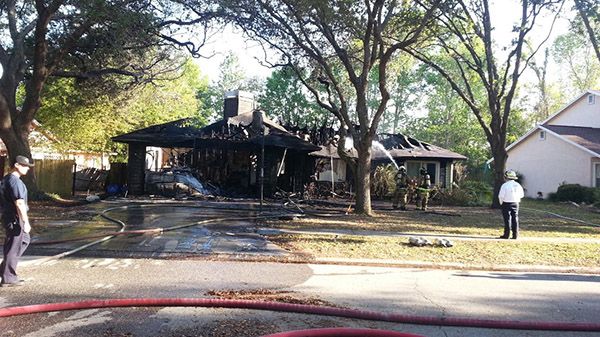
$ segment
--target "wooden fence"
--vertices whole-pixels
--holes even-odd
[[[48,193],[53,193],[64,197],[72,195],[73,187],[73,172],[75,165],[75,160],[51,160],[45,159],[43,160],[34,160],[35,167],[34,167],[37,185],[38,188]]]
[[[34,159],[34,171],[38,188],[48,193],[53,193],[63,197],[71,196],[75,190],[92,191],[104,190],[107,183],[117,184],[123,187],[126,183],[127,176],[126,163],[112,163],[110,171],[97,169],[82,169],[75,173],[74,172],[77,168],[74,160]],[[0,179],[11,170],[7,157],[0,157]]]

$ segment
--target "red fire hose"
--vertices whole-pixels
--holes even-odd
[[[262,336],[263,337],[425,337],[421,335],[374,329],[362,329],[340,328],[326,328],[324,329],[314,329],[290,331],[273,334]]]
[[[435,317],[409,315],[356,310],[331,307],[259,301],[237,300],[203,299],[163,298],[157,299],[118,299],[31,305],[27,306],[4,308],[0,310],[0,317],[4,317],[37,313],[68,310],[114,307],[149,307],[153,306],[166,307],[214,307],[265,310],[332,316],[359,319],[423,325],[448,326],[458,326],[503,329],[534,330],[563,331],[600,331],[600,324],[595,323],[543,322],[519,321],[510,321],[475,319]]]

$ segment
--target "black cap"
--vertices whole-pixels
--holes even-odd
[[[16,158],[16,162],[14,163],[18,163],[18,164],[30,167],[33,167],[34,165],[27,157],[20,155],[19,154]]]

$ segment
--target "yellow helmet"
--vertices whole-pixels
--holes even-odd
[[[517,180],[518,178],[516,172],[515,172],[511,170],[507,170],[504,175],[506,179]]]

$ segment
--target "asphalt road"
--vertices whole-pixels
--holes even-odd
[[[19,269],[19,275],[27,281],[26,286],[0,289],[0,308],[51,303],[117,299],[180,298],[200,299],[215,298],[208,292],[223,290],[241,291],[262,289],[296,300],[312,303],[323,300],[324,304],[352,309],[439,318],[455,318],[512,321],[599,323],[600,313],[600,275],[528,272],[518,273],[396,268],[325,264],[250,262],[265,257],[285,258],[286,252],[269,242],[256,231],[255,225],[230,210],[203,209],[202,217],[225,216],[233,219],[220,223],[189,227],[143,236],[121,236],[59,259],[42,262],[37,255],[49,255],[71,250],[84,243],[67,241],[46,248],[32,246]],[[430,325],[419,325],[247,309],[183,307],[128,307],[124,308],[100,308],[32,314],[0,318],[0,337],[17,336],[220,336],[258,336],[297,329],[340,327],[381,329],[432,336],[597,336],[600,332],[578,332],[492,329]],[[197,210],[190,212],[178,207],[165,206],[158,212],[138,207],[116,210],[110,214],[128,223],[128,229],[166,228],[200,221]],[[101,221],[58,227],[41,239],[54,240],[115,230],[115,223]],[[226,256],[236,261],[215,260]]]
[[[208,290],[239,290],[266,289],[285,292],[290,296],[301,299],[318,299],[334,305],[355,309],[400,314],[438,317],[530,321],[580,322],[597,323],[600,316],[600,276],[590,275],[472,272],[465,271],[408,269],[376,267],[212,261],[92,258],[68,258],[33,266],[26,266],[20,271],[27,281],[24,287],[0,288],[0,308],[35,304],[128,298],[211,298]],[[265,334],[299,329],[333,327],[375,328],[433,336],[598,336],[598,332],[556,332],[413,325],[311,315],[242,309],[173,307],[159,308],[103,308],[14,316],[0,319],[0,336],[258,336]]]

